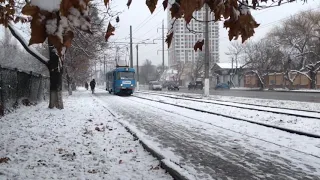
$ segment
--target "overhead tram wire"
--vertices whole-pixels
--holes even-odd
[[[132,32],[133,34],[142,27],[148,22],[156,16],[161,10],[161,8],[157,8],[159,9],[155,12],[157,13],[154,13],[149,16],[142,22],[137,26],[135,27],[134,28]],[[124,38],[126,39],[130,38],[129,37],[129,35]]]
[[[142,37],[138,37],[141,39],[148,39],[152,38],[152,36],[149,38],[141,38],[143,37],[150,32],[160,25],[162,22],[162,20],[160,23],[155,26],[154,26],[149,30],[145,33],[144,32]],[[158,34],[157,32],[156,34]]]
[[[134,32],[133,33],[137,32],[139,30],[147,24],[147,22],[148,22],[152,19],[157,16],[157,13],[158,15],[161,11],[161,8],[159,8],[159,10],[154,14],[152,14],[154,15],[149,17],[152,17],[148,20],[144,22],[144,20],[141,24],[140,22],[140,26],[139,24],[136,29],[132,31]]]

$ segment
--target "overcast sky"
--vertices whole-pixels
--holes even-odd
[[[152,16],[144,1],[145,0],[133,1],[129,9],[126,7],[127,0],[118,0],[116,1],[112,1],[115,10],[124,11],[120,16],[120,21],[113,37],[109,40],[121,42],[129,41],[129,28],[131,24],[133,28],[133,42],[140,42],[146,39],[152,39],[144,42],[152,42],[153,39],[161,39],[161,30],[162,20],[165,20],[165,28],[167,28],[167,12],[164,12],[162,5],[162,0],[158,1],[157,9],[155,11]],[[253,15],[257,22],[261,24],[252,39],[257,40],[261,39],[265,34],[267,32],[283,20],[300,11],[311,9],[319,9],[320,4],[319,0],[310,0],[305,4],[299,0],[298,2],[282,5],[280,7],[270,8],[263,10],[252,12]],[[161,64],[162,60],[162,53],[161,51],[162,47],[161,40],[154,40],[158,44],[146,45],[139,45],[139,62],[149,59],[155,64]],[[230,58],[225,54],[228,50],[230,43],[227,36],[227,30],[223,28],[223,24],[221,21],[220,26],[220,48],[219,46],[220,54],[220,62],[230,62]],[[134,45],[134,64],[136,61],[136,51]],[[166,50],[165,53],[165,64],[167,64],[167,56],[168,52]],[[167,45],[165,43],[165,50],[167,49]]]

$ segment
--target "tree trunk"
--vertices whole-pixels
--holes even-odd
[[[316,89],[316,75],[318,75],[314,72],[314,68],[312,68],[312,70],[310,72],[310,77],[311,79],[310,84],[311,82],[310,88],[312,89]]]
[[[50,95],[49,108],[51,109],[55,108],[59,109],[63,109],[64,108],[62,98],[62,75],[63,73],[62,64],[60,68],[59,67],[59,58],[56,53],[55,54],[54,48],[50,43],[49,46],[49,51],[50,59],[48,63],[48,67],[50,74]]]
[[[71,95],[72,95],[72,81],[68,73],[67,75],[67,80],[68,94]]]

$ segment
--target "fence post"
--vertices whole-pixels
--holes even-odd
[[[32,94],[32,79],[33,75],[31,70],[30,72],[30,74],[29,78],[30,76],[29,81],[29,95],[28,99],[31,100]]]
[[[15,68],[16,74],[17,75],[16,82],[16,103],[18,103],[19,97],[19,72],[17,68]]]
[[[40,81],[38,91],[37,97],[37,101],[40,100],[41,96],[42,80],[42,76],[40,73],[39,77]]]
[[[3,116],[4,116],[4,103],[3,90],[4,86],[3,88],[3,77],[2,72],[2,68],[0,65],[0,117]]]

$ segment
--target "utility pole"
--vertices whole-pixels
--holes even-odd
[[[164,20],[162,20],[162,72],[163,74],[165,69],[164,62],[164,44],[165,40],[164,33]]]
[[[104,58],[103,65],[104,70],[103,73],[104,71],[103,76],[103,83],[105,87],[106,79],[106,62],[105,58],[106,59],[104,54]]]
[[[209,65],[210,65],[209,62],[210,58],[209,53],[209,24],[208,20],[209,12],[208,6],[209,5],[205,4],[205,12],[206,10],[205,17],[205,79],[204,92],[204,96],[209,96]]]
[[[139,63],[138,48],[138,43],[136,46],[137,55],[136,64],[137,62],[136,75],[137,79],[136,84],[136,88],[138,92],[139,90]]]
[[[94,74],[94,78],[97,79],[97,74],[96,65],[97,63],[95,59],[95,67]]]
[[[105,54],[104,56],[104,66],[103,64],[104,68],[104,76],[106,73],[106,65]]]
[[[229,87],[232,83],[233,84],[234,70],[234,65],[233,67],[234,63],[234,59],[232,56],[232,69],[230,77],[230,80]]]
[[[133,54],[132,39],[132,27],[130,24],[130,68],[133,68]]]

